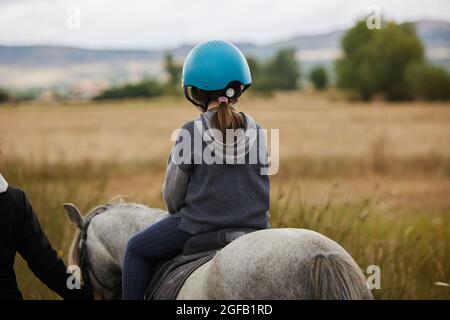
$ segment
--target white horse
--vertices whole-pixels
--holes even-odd
[[[178,294],[177,299],[373,299],[361,270],[349,254],[337,243],[314,231],[292,228],[260,230],[243,236],[235,240],[217,253],[214,257],[191,274],[187,279]],[[81,243],[86,251],[85,259],[88,263],[82,264],[91,283],[96,297],[107,299],[120,297],[121,289],[121,273],[125,247],[130,237],[166,216],[167,212],[137,204],[121,203],[97,207],[84,217],[74,204],[63,204],[69,218],[79,230],[74,238],[69,255],[69,265],[80,265]]]

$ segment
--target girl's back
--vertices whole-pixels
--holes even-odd
[[[222,144],[220,131],[214,129],[212,124],[217,112],[209,110],[197,119],[186,124],[183,128],[191,138],[191,144],[190,157],[183,158],[184,162],[177,166],[185,174],[190,174],[185,194],[185,205],[178,211],[181,218],[180,229],[195,234],[228,227],[246,227],[260,229],[266,228],[269,222],[270,192],[269,177],[265,174],[266,162],[266,155],[265,138],[258,124],[247,114],[241,114],[245,119],[245,127],[237,133],[235,141],[227,144]],[[174,152],[181,151],[181,148],[174,147]],[[199,138],[198,142],[192,141]]]

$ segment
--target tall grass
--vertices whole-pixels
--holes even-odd
[[[340,244],[350,253],[365,272],[369,265],[378,265],[381,269],[381,289],[372,291],[377,299],[450,299],[450,288],[434,284],[438,282],[450,282],[450,239],[449,216],[423,210],[415,210],[406,214],[399,214],[383,204],[383,200],[369,194],[366,198],[350,199],[346,201],[336,201],[332,196],[335,185],[330,185],[330,195],[318,203],[311,202],[303,195],[301,182],[291,179],[292,184],[286,183],[287,179],[282,177],[273,184],[271,216],[273,227],[295,227],[311,229],[326,235]],[[115,193],[119,184],[125,188],[129,183],[135,189],[134,198],[151,206],[161,207],[163,203],[159,193],[152,194],[135,182],[144,175],[150,180],[163,173],[164,169],[162,165],[137,163],[105,164],[86,162],[76,164],[60,162],[49,165],[44,162],[32,164],[18,160],[11,160],[3,165],[3,173],[12,185],[17,185],[25,190],[38,214],[42,226],[55,248],[63,258],[67,259],[67,253],[74,229],[65,216],[60,204],[68,201],[76,203],[83,212],[96,205],[108,201]],[[19,285],[26,298],[37,299],[51,299],[56,297],[32,275],[22,260],[18,259],[16,266]],[[317,168],[319,177],[325,172]],[[160,184],[160,180],[154,180],[152,184]]]
[[[450,275],[450,238],[449,217],[433,216],[432,212],[417,212],[406,215],[399,215],[384,209],[376,199],[369,198],[359,201],[336,204],[330,199],[319,205],[312,205],[302,199],[300,188],[292,187],[290,193],[286,195],[279,193],[276,197],[279,201],[272,201],[273,206],[271,212],[274,227],[296,227],[314,230],[327,236],[342,245],[354,258],[368,277],[367,268],[372,265],[380,266],[381,272],[381,288],[372,290],[376,299],[450,299],[450,287],[440,286],[438,282],[448,282]]]

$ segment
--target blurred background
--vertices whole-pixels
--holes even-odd
[[[128,202],[140,202],[153,207],[164,207],[161,190],[172,131],[198,115],[198,111],[183,98],[180,85],[182,63],[189,50],[200,41],[218,39],[234,42],[246,54],[253,76],[253,85],[240,100],[237,108],[252,115],[263,127],[280,129],[280,171],[271,178],[272,226],[308,228],[323,233],[345,247],[369,277],[368,266],[375,265],[381,268],[381,287],[373,290],[375,297],[383,299],[450,299],[450,3],[444,0],[336,1],[323,0],[312,2],[260,0],[215,2],[206,0],[170,1],[1,0],[0,8],[0,173],[13,185],[19,186],[27,192],[51,241],[65,260],[74,230],[65,216],[60,203],[73,201],[84,212],[121,194]],[[19,257],[17,263],[19,285],[27,299],[58,298],[35,279]]]

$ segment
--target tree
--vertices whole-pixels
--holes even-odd
[[[365,21],[360,21],[357,25],[349,30],[342,40],[342,45],[344,57],[336,62],[337,83],[338,87],[356,91],[362,99],[369,100],[373,95],[381,93],[389,100],[405,99],[409,97],[409,92],[405,77],[405,70],[410,63],[424,61],[424,49],[411,24],[398,25],[392,22],[385,24],[382,29],[368,30]]]
[[[277,90],[292,90],[297,89],[297,85],[300,75],[299,68],[299,64],[295,57],[295,50],[287,49],[280,51],[271,59],[264,63],[259,63],[254,59],[250,57],[247,58],[252,75],[252,88],[257,91],[264,92],[269,92]]]
[[[405,74],[405,78],[412,96],[429,100],[450,100],[450,75],[441,67],[424,63],[416,63],[408,66]]]
[[[0,103],[7,102],[10,98],[10,97],[9,93],[5,90],[1,88],[0,89]]]
[[[165,70],[167,73],[169,77],[168,76],[167,87],[167,92],[170,94],[176,94],[180,92],[181,83],[180,80],[181,80],[182,66],[180,65],[175,64],[174,61],[173,57],[170,53],[165,56]]]
[[[261,71],[260,65],[256,59],[252,57],[246,57],[247,62],[249,66],[249,67],[252,77],[253,80],[258,77]]]
[[[322,90],[328,87],[328,76],[326,71],[324,67],[320,66],[316,67],[311,71],[310,76],[310,80],[313,84],[315,88],[315,89]]]
[[[299,70],[299,66],[297,61],[295,57],[295,50],[291,49],[286,49],[278,52],[276,56],[271,60],[268,63],[264,68],[265,77],[264,78],[267,87],[273,90],[293,90],[297,88],[297,83],[300,75]]]

